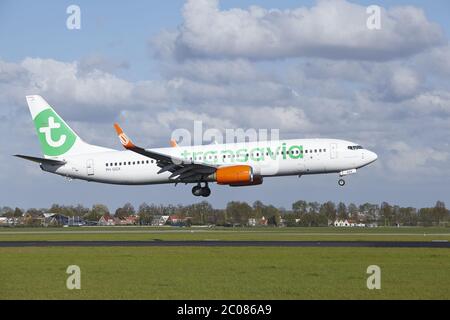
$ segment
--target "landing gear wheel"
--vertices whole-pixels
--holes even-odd
[[[341,187],[345,185],[345,180],[341,179],[340,179],[338,181],[339,186],[341,186]]]
[[[201,195],[204,197],[208,197],[211,193],[211,189],[207,186],[205,186],[205,187],[201,189]]]
[[[192,194],[195,196],[200,196],[202,195],[202,191],[203,189],[200,185],[200,184],[197,185],[192,188]]]
[[[208,182],[207,184],[206,182],[203,188],[199,182],[197,185],[192,188],[192,194],[195,196],[200,196],[207,197],[211,194],[211,190],[208,186]]]

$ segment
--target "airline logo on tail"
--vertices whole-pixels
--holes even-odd
[[[51,108],[44,110],[38,114],[34,120],[36,128],[44,154],[50,156],[58,156],[67,152],[74,144],[76,139],[75,135],[60,118]]]

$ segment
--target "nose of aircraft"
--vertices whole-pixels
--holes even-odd
[[[367,158],[368,162],[371,163],[377,160],[378,157],[376,153],[371,151],[368,151]]]

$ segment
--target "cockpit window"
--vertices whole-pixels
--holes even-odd
[[[363,149],[363,147],[358,145],[354,146],[348,146],[348,149],[353,150]]]

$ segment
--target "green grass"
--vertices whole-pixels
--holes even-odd
[[[89,227],[85,228],[0,228],[0,241],[30,241],[87,240],[152,240],[156,239],[161,240],[267,240],[290,241],[294,240],[349,241],[415,241],[450,240],[450,228],[444,228],[325,228],[214,228],[210,229],[200,228],[179,228],[123,227]]]
[[[46,248],[0,248],[0,299],[220,299],[433,299],[450,299],[450,251],[446,249],[400,248],[245,248],[213,247],[204,248],[190,247],[106,247],[71,247],[67,248],[50,247]],[[73,263],[81,267],[81,290],[67,290],[65,284],[67,277],[66,268]],[[367,267],[374,264],[381,267],[381,290],[370,290],[366,289]]]

